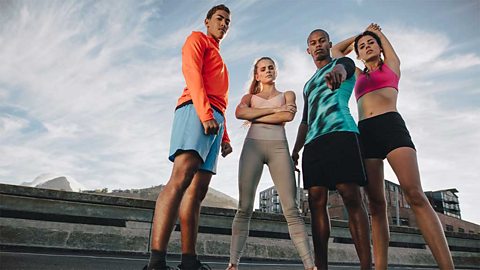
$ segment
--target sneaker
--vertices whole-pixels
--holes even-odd
[[[166,267],[158,268],[150,269],[153,270],[176,270],[176,269],[171,267],[167,265]],[[148,268],[148,264],[144,266],[143,270],[149,270]]]
[[[180,264],[177,267],[177,269],[182,270],[212,270],[212,269],[208,264],[202,263],[198,260],[197,260],[195,265],[194,266],[190,268],[186,268]]]
[[[228,268],[227,266],[226,270],[238,270],[238,265],[232,264],[233,263],[229,263]]]

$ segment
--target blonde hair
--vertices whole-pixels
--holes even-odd
[[[253,95],[258,93],[261,92],[261,86],[259,81],[257,81],[255,77],[257,73],[258,63],[263,60],[268,60],[272,62],[276,69],[276,64],[274,60],[272,58],[268,57],[261,57],[255,61],[253,69],[253,75],[251,83],[249,88],[248,93]]]
[[[262,91],[260,82],[256,80],[255,75],[256,77],[258,67],[258,63],[263,60],[268,60],[272,62],[276,69],[276,64],[274,60],[272,58],[268,57],[262,57],[254,61],[253,73],[252,80],[249,88],[248,93],[253,95],[257,94]],[[247,120],[243,122],[242,126],[245,127],[249,127],[251,124],[251,122]]]

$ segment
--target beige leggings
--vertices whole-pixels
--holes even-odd
[[[288,144],[287,140],[262,140],[246,138],[244,144],[239,163],[239,205],[232,226],[232,234],[230,250],[230,263],[238,265],[242,253],[248,236],[250,219],[253,211],[255,194],[265,163],[269,167],[270,173],[280,198],[281,203],[284,215],[287,221],[290,236],[300,256],[305,268],[310,268],[314,267],[312,256],[304,221],[301,216],[295,199],[296,195],[296,188],[293,163],[289,153]]]

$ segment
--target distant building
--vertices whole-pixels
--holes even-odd
[[[429,191],[425,192],[425,193],[434,209],[437,212],[445,214],[445,215],[461,219],[461,215],[458,197],[456,194],[458,190],[454,188],[450,189],[434,191]]]
[[[279,195],[275,187],[273,186],[269,188],[260,192],[259,207],[257,210],[261,212],[272,213],[282,214],[283,210],[281,206]],[[298,187],[297,192],[297,202],[299,201],[298,197],[300,196],[299,208],[303,213],[303,209],[308,209],[308,191]]]
[[[437,214],[445,231],[476,234],[480,234],[480,225],[466,221],[461,220],[459,200],[457,194],[459,190],[451,189],[424,192]],[[385,194],[387,205],[387,216],[390,225],[416,227],[418,228],[415,216],[402,191],[399,185],[385,179]],[[282,213],[282,208],[278,194],[274,186],[260,192],[259,211],[270,213]],[[329,214],[332,219],[344,220],[348,220],[348,213],[341,197],[338,191],[330,191],[328,205]],[[297,192],[300,196],[299,208],[303,215],[310,216],[310,211],[308,203],[308,191],[302,189],[301,192]],[[368,200],[366,195],[362,192],[363,202],[368,206]]]
[[[404,226],[417,227],[416,221],[408,203],[399,185],[387,180],[384,181],[385,189],[385,195],[387,206],[387,217],[390,225]],[[331,219],[348,220],[348,213],[341,197],[338,191],[329,191],[329,212]],[[365,205],[368,206],[368,200],[366,195],[362,191],[362,197]]]
[[[269,213],[283,213],[278,193],[275,187],[273,186],[261,192],[260,191],[259,210],[259,211]]]

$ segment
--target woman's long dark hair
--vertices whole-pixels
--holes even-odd
[[[359,53],[358,48],[358,42],[362,37],[366,36],[370,36],[374,38],[382,50],[383,50],[383,47],[380,39],[378,35],[373,32],[369,31],[365,31],[356,37],[354,43],[354,49],[358,57]],[[380,57],[380,63],[379,68],[381,71],[384,62],[383,61]],[[368,75],[368,69],[365,65],[365,67],[362,72],[363,73]]]

